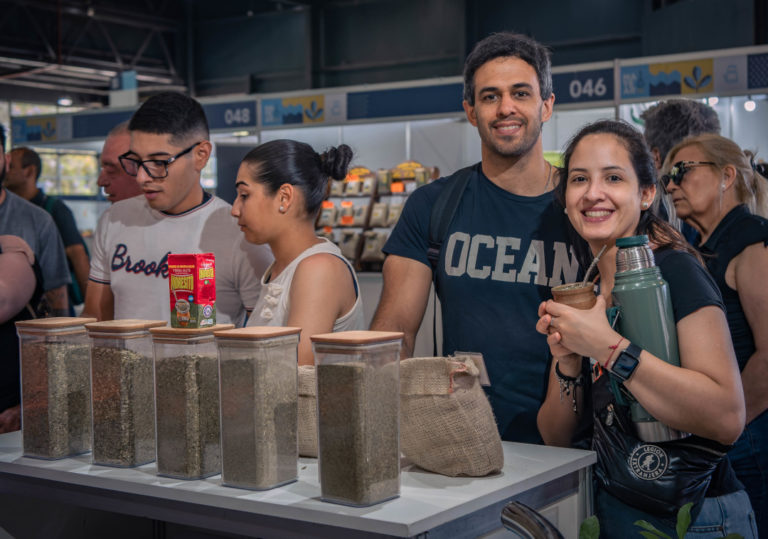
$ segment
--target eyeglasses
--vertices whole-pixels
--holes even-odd
[[[168,166],[179,158],[193,150],[198,145],[203,141],[200,141],[187,148],[176,155],[164,160],[158,159],[139,160],[134,158],[128,157],[129,152],[118,157],[118,159],[124,171],[131,176],[137,176],[139,171],[139,167],[143,168],[151,178],[158,179],[167,177],[168,173]]]
[[[670,181],[671,181],[676,185],[681,185],[684,176],[691,168],[708,165],[715,166],[715,162],[679,161],[672,166],[667,174],[662,175],[661,180],[663,186],[666,191]]]

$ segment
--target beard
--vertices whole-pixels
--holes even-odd
[[[524,119],[521,129],[523,135],[515,141],[514,137],[498,136],[493,136],[493,122],[481,128],[478,123],[478,133],[484,145],[490,149],[496,154],[502,157],[516,158],[528,154],[536,144],[540,137],[543,123],[541,120],[541,108],[537,111],[537,115],[530,121]]]

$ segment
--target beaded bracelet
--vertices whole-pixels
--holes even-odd
[[[563,402],[563,395],[571,396],[572,400],[573,408],[574,413],[578,413],[576,395],[576,387],[582,386],[584,381],[584,377],[582,373],[575,377],[564,375],[559,368],[559,360],[555,365],[555,371],[560,388],[560,401]]]

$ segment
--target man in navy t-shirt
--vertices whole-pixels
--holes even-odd
[[[541,125],[551,117],[554,100],[548,50],[529,37],[501,32],[479,42],[467,58],[464,70],[464,106],[468,120],[479,130],[483,161],[475,166],[442,245],[436,278],[443,319],[443,355],[458,351],[483,353],[491,384],[487,391],[502,439],[537,443],[542,442],[536,426],[536,415],[545,393],[549,352],[545,337],[535,331],[538,303],[550,297],[550,287],[579,278],[579,265],[566,237],[566,216],[551,194],[558,179],[557,172],[542,156]],[[450,179],[444,178],[419,189],[409,197],[399,221],[383,250],[388,254],[383,270],[384,288],[371,328],[403,331],[405,335],[402,357],[410,357],[428,298],[433,274],[427,257],[431,208]]]

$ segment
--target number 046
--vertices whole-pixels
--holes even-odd
[[[569,87],[570,98],[577,99],[582,96],[597,97],[604,97],[607,91],[603,78],[599,77],[594,83],[592,78],[587,79],[583,82],[577,79],[571,80]]]

